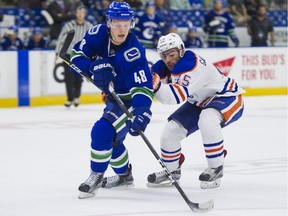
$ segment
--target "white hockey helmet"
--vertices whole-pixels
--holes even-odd
[[[170,33],[164,36],[161,36],[158,42],[157,49],[157,51],[160,55],[163,51],[164,52],[173,48],[178,48],[179,51],[184,50],[185,50],[185,48],[184,43],[179,35],[175,33]]]

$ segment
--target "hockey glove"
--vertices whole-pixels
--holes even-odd
[[[108,60],[102,59],[98,59],[91,64],[89,68],[90,73],[94,74],[93,75],[93,81],[96,86],[103,92],[107,94],[108,92],[109,94],[109,83],[115,79],[116,75],[116,74],[113,67],[109,62]]]
[[[133,116],[134,116],[133,120],[128,120],[126,123],[129,129],[129,133],[133,136],[138,136],[140,131],[144,132],[151,119],[152,115],[152,113],[149,108],[145,107],[140,107],[133,110]]]
[[[159,89],[161,85],[161,80],[158,74],[157,73],[153,73],[153,89],[155,94]]]

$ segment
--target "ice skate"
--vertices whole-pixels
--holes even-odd
[[[74,101],[74,106],[77,107],[79,106],[80,102],[79,98],[75,98]]]
[[[221,183],[221,179],[223,176],[223,165],[220,166],[216,168],[208,168],[199,176],[199,180],[201,181],[200,187],[203,189],[208,189],[215,188],[219,187]]]
[[[132,175],[132,167],[130,163],[128,169],[123,175],[116,175],[108,177],[106,177],[103,179],[102,186],[104,188],[121,187],[130,187],[134,186],[134,179]]]
[[[70,101],[66,101],[64,105],[65,107],[69,108],[71,106],[72,102]]]
[[[166,169],[162,171],[153,173],[149,175],[148,174],[147,181],[148,181],[147,184],[148,187],[168,187],[173,185],[172,182],[166,173]],[[176,170],[171,172],[171,174],[174,180],[178,181],[180,179],[181,175],[181,166],[183,163],[185,159],[184,155],[182,153],[179,160],[179,165],[177,169]]]
[[[80,192],[79,196],[78,197],[79,199],[83,199],[92,197],[96,195],[98,188],[100,188],[102,184],[103,178],[103,173],[99,173],[91,172],[90,176],[89,177],[85,182],[80,185],[78,189]]]

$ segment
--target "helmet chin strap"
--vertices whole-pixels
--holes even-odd
[[[184,56],[185,50],[186,49],[181,48],[183,49],[179,50],[180,59],[181,58]]]

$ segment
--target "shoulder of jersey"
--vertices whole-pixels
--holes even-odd
[[[96,35],[101,38],[102,37],[108,36],[108,34],[107,25],[105,24],[99,24],[92,26],[88,31],[87,33],[89,34],[87,35],[94,36]]]
[[[173,75],[177,75],[184,72],[190,71],[196,68],[197,64],[197,56],[193,51],[187,50],[182,58],[181,57],[175,66],[172,72]]]
[[[98,25],[95,25],[90,28],[87,32],[85,36],[85,40],[93,47],[97,45],[98,46],[104,45],[107,43],[104,41],[108,41],[108,37],[107,26],[106,24],[102,24]]]
[[[153,72],[157,73],[160,77],[161,78],[165,78],[167,74],[169,71],[164,62],[162,61],[164,60],[158,60],[157,62],[152,65],[152,72]]]

